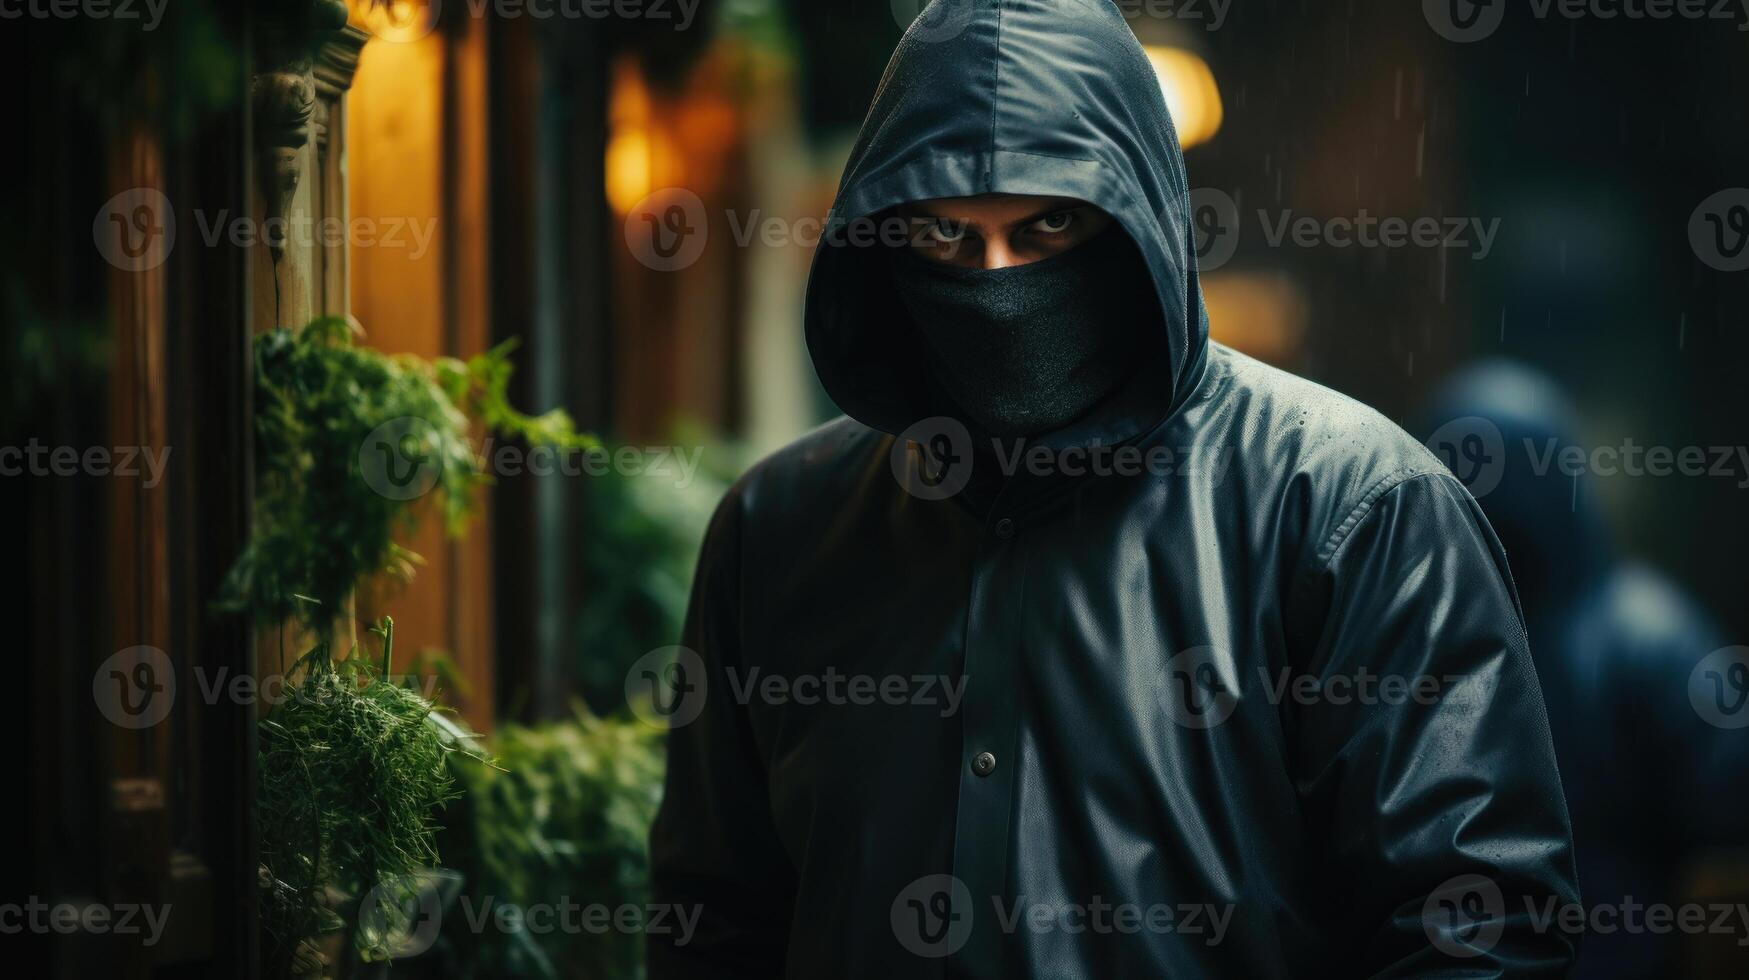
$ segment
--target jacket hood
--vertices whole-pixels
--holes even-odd
[[[1187,398],[1204,366],[1208,329],[1195,262],[1191,206],[1183,157],[1157,76],[1140,44],[1112,0],[933,0],[905,33],[887,67],[846,168],[808,282],[804,327],[816,371],[827,392],[847,415],[873,428],[895,434],[936,412],[908,315],[893,295],[881,245],[869,248],[868,221],[906,202],[994,193],[1065,196],[1084,200],[1111,214],[1140,248],[1161,305],[1172,376],[1160,378],[1157,396],[1100,437],[1128,438],[1152,426]]]

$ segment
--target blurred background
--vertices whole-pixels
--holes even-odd
[[[660,730],[638,719],[634,666],[677,640],[697,546],[715,502],[744,466],[836,413],[815,381],[800,327],[810,254],[862,115],[917,0],[248,0],[0,6],[10,110],[0,235],[0,467],[16,624],[30,844],[7,856],[22,896],[76,909],[158,903],[175,909],[155,943],[77,920],[0,937],[65,977],[314,975],[637,976],[636,932],[506,929],[467,912],[572,899],[615,909],[644,901],[643,836],[660,794]],[[1749,10],[1702,3],[1664,17],[1603,16],[1617,6],[1191,0],[1120,4],[1156,65],[1186,149],[1214,339],[1362,399],[1430,441],[1499,524],[1518,577],[1576,819],[1588,905],[1745,900],[1747,666],[1749,497]],[[377,650],[363,626],[394,616],[393,678],[448,708],[451,783],[431,866],[373,917],[368,870],[350,889],[323,874],[329,858],[299,857],[321,924],[283,923],[257,789],[283,777],[269,696],[229,686],[239,677],[301,676],[305,647]],[[403,418],[373,386],[427,385],[452,401],[488,482],[369,498],[359,519],[310,506],[314,440]],[[1729,931],[1605,937],[1580,975],[1742,976],[1749,921]],[[365,542],[380,523],[395,543],[349,564],[320,614],[289,586],[268,602],[273,557],[249,550],[269,522],[289,541]],[[581,447],[593,434],[610,464],[541,474],[535,446]],[[330,460],[369,481],[367,453]]]

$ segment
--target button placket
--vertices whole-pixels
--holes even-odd
[[[963,753],[955,828],[953,873],[981,903],[1005,896],[1011,838],[1011,818],[1018,771],[1016,760],[1020,708],[1015,644],[1020,631],[1018,595],[1024,579],[1024,557],[1012,544],[1017,522],[1005,516],[987,525],[988,541],[974,568],[968,601],[964,669],[967,684],[961,709]],[[958,970],[970,980],[999,980],[1003,975],[1003,932],[984,917],[976,917],[966,945],[953,956]]]

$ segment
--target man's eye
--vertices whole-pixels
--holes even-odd
[[[946,244],[953,244],[963,241],[966,235],[967,227],[965,222],[952,222],[937,220],[931,224],[926,233],[926,237],[931,241]]]
[[[1034,223],[1033,228],[1041,233],[1054,235],[1066,232],[1074,224],[1075,214],[1071,210],[1048,215]]]

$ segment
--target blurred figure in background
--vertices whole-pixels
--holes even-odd
[[[1745,836],[1744,781],[1749,730],[1711,724],[1690,700],[1690,685],[1699,664],[1725,643],[1709,619],[1673,582],[1654,569],[1619,557],[1585,478],[1560,465],[1560,450],[1579,444],[1576,414],[1554,382],[1529,367],[1503,360],[1485,362],[1458,373],[1435,394],[1417,431],[1476,496],[1504,546],[1523,608],[1573,825],[1581,891],[1588,909],[1684,903],[1683,876],[1712,848],[1741,844]],[[1663,936],[1645,927],[1644,913],[1618,927],[1594,914],[1575,976],[1670,977],[1683,956],[1669,928]]]

